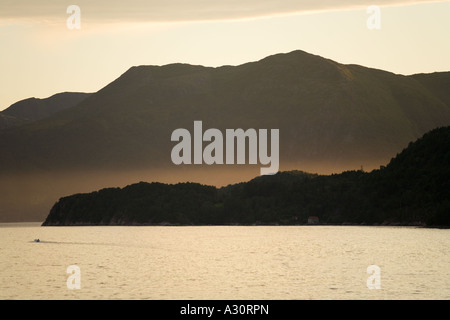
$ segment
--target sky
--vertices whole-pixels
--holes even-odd
[[[0,110],[5,109],[15,102],[30,97],[45,98],[59,92],[96,92],[132,67],[138,65],[163,65],[178,62],[209,66],[235,65],[258,60],[273,54],[301,50],[346,64],[357,64],[405,75],[450,70],[450,1],[378,0],[328,0],[324,1],[304,0],[161,0],[96,1],[87,0],[0,0]],[[77,5],[81,15],[76,16],[77,12],[67,10],[70,5]],[[379,16],[375,15],[376,11],[368,11],[368,6],[378,6]],[[79,29],[72,27],[79,21]]]

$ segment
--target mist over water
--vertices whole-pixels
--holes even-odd
[[[450,230],[401,227],[315,226],[258,226],[156,227],[42,227],[38,224],[0,224],[0,299],[7,299],[450,299],[450,258],[447,251],[450,246]],[[80,268],[81,290],[67,289],[67,268],[73,264]],[[381,289],[368,290],[367,281],[370,275],[366,271],[369,265],[377,265],[380,269]]]
[[[260,165],[212,165],[180,166],[172,165],[168,168],[160,168],[128,170],[69,170],[50,172],[31,173],[27,172],[12,174],[0,174],[0,222],[15,222],[44,221],[53,206],[60,198],[78,193],[87,193],[106,188],[112,188],[122,187],[142,181],[147,182],[158,182],[172,184],[183,182],[192,182],[215,186],[219,188],[227,185],[250,181],[256,177],[260,176]],[[340,172],[346,170],[357,170],[361,168],[361,164],[349,164],[345,167],[341,166],[332,167],[328,164],[314,163],[288,164],[281,163],[280,171],[294,170],[300,167],[304,171],[312,173],[328,174]],[[367,170],[377,167],[374,165],[363,167]]]

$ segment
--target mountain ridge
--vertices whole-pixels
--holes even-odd
[[[48,117],[61,110],[73,107],[91,95],[91,93],[75,92],[69,92],[64,92],[58,93],[46,98],[37,98],[33,97],[21,100],[13,104],[1,112],[2,114],[22,119],[33,120],[39,120]]]
[[[215,68],[182,64],[171,64],[163,66],[144,66],[132,67],[114,81],[77,106],[37,124],[34,131],[37,135],[44,125],[61,127],[90,118],[99,117],[90,125],[105,129],[120,128],[118,116],[121,122],[139,123],[136,118],[132,119],[126,109],[128,100],[132,101],[134,114],[137,118],[144,113],[150,123],[157,116],[164,115],[165,110],[154,110],[163,106],[172,108],[174,119],[177,113],[185,112],[182,99],[194,99],[186,102],[193,114],[197,113],[211,122],[219,123],[218,118],[224,117],[230,125],[210,125],[216,127],[232,127],[233,122],[242,127],[248,123],[248,127],[267,125],[267,119],[261,116],[256,121],[252,121],[252,113],[263,113],[264,105],[269,99],[281,101],[277,111],[275,102],[268,106],[270,115],[282,110],[286,121],[291,117],[286,112],[295,112],[294,118],[301,118],[305,127],[307,120],[315,121],[318,127],[323,125],[324,115],[319,118],[311,112],[311,107],[300,102],[302,88],[314,87],[316,79],[322,83],[322,91],[328,91],[329,99],[323,99],[310,103],[325,112],[337,112],[333,120],[341,120],[340,128],[332,128],[341,131],[341,141],[351,140],[364,133],[361,127],[366,125],[369,119],[364,120],[361,124],[347,122],[339,113],[357,113],[362,104],[375,104],[364,100],[360,97],[369,94],[371,83],[363,84],[361,80],[367,80],[367,73],[375,70],[353,65],[344,65],[316,56],[311,56],[301,50],[292,53],[275,55],[253,62],[229,68],[228,72],[217,74],[223,67]],[[443,125],[450,120],[450,108],[431,95],[429,90],[422,88],[410,78],[382,71],[377,71],[369,76],[380,82],[386,81],[385,77],[389,77],[390,82],[401,79],[403,83],[393,93],[385,88],[378,88],[382,95],[391,101],[380,101],[377,107],[385,102],[387,107],[381,112],[388,112],[379,119],[380,114],[368,108],[364,111],[372,122],[378,121],[386,123],[396,121],[390,128],[400,125],[406,127],[393,133],[403,135],[401,143],[396,144],[397,149],[431,128],[435,122],[439,125]],[[415,112],[413,108],[398,107],[398,100],[411,100],[407,107],[415,106],[417,100],[428,100],[432,102],[432,112],[406,115],[400,113]],[[243,115],[244,121],[235,121],[227,118],[231,112],[241,112],[246,103],[248,112]],[[299,96],[296,100],[283,104],[284,97],[272,97],[276,91]],[[229,85],[234,82],[244,82],[243,91],[235,87],[230,89]],[[265,95],[266,88],[272,90],[265,100],[258,100],[257,94]],[[343,126],[356,126],[360,126],[345,134]],[[315,92],[308,92],[310,100],[320,99]],[[271,81],[270,75],[282,77],[286,75],[287,79]],[[142,125],[143,134],[151,132],[150,125]],[[167,140],[168,133],[159,130],[159,138]],[[228,113],[215,106],[221,103]],[[103,144],[98,143],[95,149],[100,150]],[[59,164],[68,163],[67,159],[62,159]],[[149,151],[141,157],[151,157]],[[182,125],[172,124],[173,130]],[[231,100],[223,94],[238,98]],[[367,100],[373,100],[378,98],[369,96]],[[336,107],[349,110],[336,111]],[[111,132],[98,132],[107,136]],[[177,118],[177,123],[187,123]],[[102,161],[96,161],[98,166],[102,166]],[[354,86],[355,76],[359,82]],[[415,94],[417,99],[407,97]],[[223,113],[215,116],[212,112]],[[192,96],[200,96],[197,101]],[[122,99],[121,103],[117,103],[116,99]],[[370,139],[375,139],[374,134],[371,134]],[[291,131],[295,125],[290,123]],[[115,112],[114,118],[109,112]],[[282,109],[290,105],[288,110]],[[335,91],[333,86],[339,86]],[[140,97],[134,100],[134,95]],[[329,104],[335,102],[335,107]],[[196,118],[190,117],[192,122]]]

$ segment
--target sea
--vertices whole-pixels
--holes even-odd
[[[450,230],[413,227],[371,226],[124,226],[43,227],[38,223],[2,223],[0,227],[0,299],[5,300],[195,300],[364,300],[450,300]]]

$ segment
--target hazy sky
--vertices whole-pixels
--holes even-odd
[[[133,65],[159,65],[180,62],[210,66],[235,65],[264,58],[269,55],[299,49],[344,63],[353,63],[404,74],[450,70],[450,1],[389,1],[345,0],[341,1],[289,0],[282,1],[266,0],[130,0],[126,1],[58,0],[0,0],[0,111],[18,100],[30,97],[44,98],[58,92],[69,91],[95,92],[115,79]],[[69,18],[67,6],[77,4],[81,10],[81,29],[69,30],[65,22]],[[365,22],[372,16],[365,11],[369,5],[380,5],[381,29],[370,30]]]

